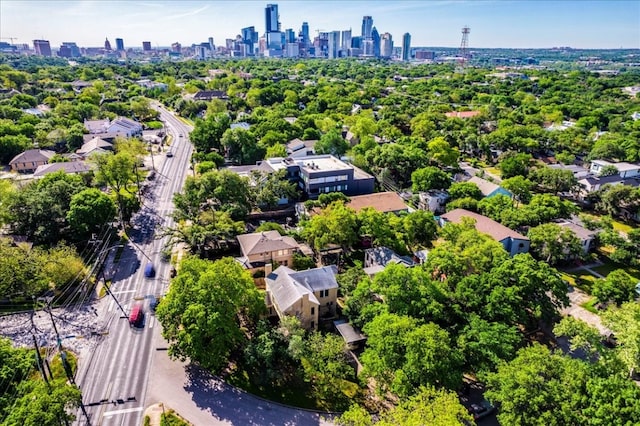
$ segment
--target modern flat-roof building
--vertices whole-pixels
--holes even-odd
[[[51,57],[52,55],[51,47],[50,46],[50,42],[47,40],[33,40],[34,48],[35,51],[37,55]]]

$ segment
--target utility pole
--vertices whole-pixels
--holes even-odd
[[[60,336],[56,325],[54,319],[52,312],[50,302],[47,309],[50,316],[53,328],[56,336],[57,346],[60,353],[61,358],[66,376],[70,383],[77,387],[72,373],[71,368],[68,362],[66,353],[63,348]],[[91,426],[91,422],[88,414],[82,401],[80,401],[80,407],[86,419],[88,426]],[[68,421],[64,417],[64,423],[68,426]],[[35,336],[34,339],[35,342]]]

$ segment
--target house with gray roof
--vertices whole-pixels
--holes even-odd
[[[448,222],[460,224],[465,217],[475,220],[475,227],[478,232],[486,234],[493,238],[497,242],[501,243],[505,250],[512,256],[521,253],[528,253],[530,246],[530,241],[528,237],[524,236],[513,230],[485,216],[463,209],[455,209],[440,216],[440,225],[445,226]]]
[[[246,268],[252,270],[262,269],[267,264],[272,264],[276,262],[281,265],[288,266],[292,265],[293,259],[293,254],[299,250],[299,246],[295,239],[288,236],[281,236],[279,232],[275,230],[239,235],[237,237],[243,257],[235,259],[239,262]]]
[[[54,151],[49,150],[31,149],[24,152],[14,157],[9,163],[13,171],[24,173],[33,173],[39,166],[48,164],[50,159],[55,155]]]
[[[473,183],[478,187],[485,198],[494,196],[500,194],[512,197],[512,193],[499,185],[489,181],[476,176],[472,176],[467,182]]]
[[[388,264],[399,264],[406,267],[411,267],[415,266],[415,263],[411,257],[399,255],[389,248],[384,246],[382,247],[376,247],[365,250],[364,267],[365,272],[369,277],[373,277],[376,274],[384,270]]]
[[[265,280],[267,296],[267,306],[271,315],[281,318],[288,316],[294,316],[298,318],[304,328],[314,330],[318,328],[319,320],[323,318],[330,318],[336,316],[336,308],[338,285],[336,280],[337,268],[333,265],[301,271],[295,271],[285,266],[280,266],[272,272],[267,275]]]
[[[287,155],[290,157],[295,158],[305,157],[311,155],[315,155],[314,147],[318,140],[303,140],[296,138],[288,142],[286,146]]]
[[[82,161],[73,161],[69,162],[63,162],[47,164],[39,166],[35,171],[33,175],[34,178],[40,178],[50,173],[53,173],[61,170],[68,174],[77,174],[86,173],[92,171],[92,169],[90,165]]]
[[[108,151],[113,151],[113,144],[98,137],[93,137],[91,140],[83,144],[81,148],[76,151],[76,153],[84,158],[88,157],[94,153],[104,153]]]

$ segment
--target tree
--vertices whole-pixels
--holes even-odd
[[[116,212],[116,208],[111,198],[97,189],[93,188],[88,188],[74,195],[71,200],[69,210],[67,213],[67,219],[74,232],[81,238],[86,238],[114,219]]]
[[[282,200],[289,204],[295,201],[298,194],[295,184],[287,179],[286,174],[286,170],[282,169],[272,173],[264,173],[257,171],[252,172],[251,178],[254,183],[251,187],[252,198],[254,201],[254,207],[265,209],[276,209]]]
[[[533,186],[533,182],[527,179],[520,175],[505,179],[501,182],[501,186],[511,192],[518,201],[522,203],[529,203],[531,196],[531,190]]]
[[[213,150],[220,153],[223,151],[221,141],[222,137],[226,130],[230,128],[231,120],[229,116],[225,113],[221,114],[211,115],[204,120],[196,119],[193,131],[190,133],[189,138],[194,145],[197,151],[207,153]]]
[[[163,335],[170,344],[169,355],[184,360],[189,358],[200,363],[203,367],[219,372],[224,368],[231,352],[244,344],[247,338],[240,327],[252,323],[265,308],[263,298],[257,290],[249,273],[231,257],[212,262],[190,257],[181,262],[179,273],[173,281],[168,293],[161,301],[156,312],[157,317],[163,326]]]
[[[447,189],[451,184],[451,178],[447,173],[435,167],[429,166],[414,171],[411,175],[412,187],[413,192],[417,192],[428,191],[432,189]]]
[[[413,318],[389,313],[381,313],[363,328],[368,337],[368,346],[361,358],[366,373],[374,378],[381,390],[390,389],[403,395],[409,395],[422,385],[437,385],[452,388],[458,387],[462,378],[460,368],[461,358],[459,352],[452,347],[448,333],[434,323],[421,324]]]
[[[480,200],[484,197],[477,185],[471,182],[456,182],[451,185],[448,191],[451,202],[452,201],[463,198],[472,198],[476,200]]]
[[[31,351],[24,348],[13,348],[11,341],[3,336],[0,340],[0,363],[3,367],[0,371],[0,381],[2,385],[0,396],[0,414],[4,419],[14,402],[13,397],[17,394],[17,390],[21,382],[27,379],[29,374],[33,367],[33,356]],[[7,294],[1,292],[0,294]]]
[[[502,178],[507,179],[519,175],[526,176],[531,159],[531,155],[523,153],[507,152],[509,153],[504,154],[498,165],[501,172]]]
[[[84,181],[81,176],[69,174],[61,171],[49,174],[40,180],[34,181],[17,192],[10,202],[10,210],[12,217],[12,227],[14,232],[28,237],[32,241],[37,244],[53,245],[68,235],[69,229],[66,216],[73,196],[86,188]]]
[[[287,150],[285,146],[280,144],[275,144],[277,145],[272,145],[266,148],[265,159],[274,158],[282,158],[287,157]]]
[[[514,357],[516,350],[522,341],[522,337],[519,332],[516,326],[504,324],[499,322],[490,322],[483,319],[476,315],[472,315],[467,326],[462,331],[458,337],[457,342],[457,346],[462,352],[466,361],[467,366],[473,371],[478,372],[483,372],[494,371],[497,366],[503,361],[509,361]]]
[[[529,177],[532,182],[536,183],[541,190],[555,194],[562,192],[570,192],[578,187],[578,181],[571,170],[557,169],[546,167],[536,168],[529,173]]]
[[[636,286],[637,280],[620,268],[609,273],[606,278],[596,280],[593,286],[593,294],[600,302],[605,303],[612,301],[618,306],[625,302],[630,302],[636,297]]]
[[[427,152],[432,162],[438,165],[446,167],[451,167],[457,164],[459,153],[458,148],[452,148],[446,140],[440,136],[428,142],[427,147]]]
[[[315,144],[314,149],[317,154],[329,154],[340,157],[340,156],[344,155],[349,148],[348,142],[342,138],[341,134],[337,130],[333,129],[321,136],[320,140]]]
[[[10,209],[11,201],[12,197],[14,197],[16,193],[16,189],[10,180],[6,179],[2,179],[0,182],[0,225],[7,224],[11,219],[11,213]]]
[[[351,382],[355,377],[355,370],[349,365],[344,340],[339,336],[331,334],[324,335],[314,331],[306,340],[301,359],[305,380],[311,383],[314,390],[315,395],[325,407],[345,405],[349,403],[351,395],[349,391],[357,384]]]
[[[220,141],[225,151],[225,157],[237,164],[254,164],[259,160],[263,158],[266,149],[259,145],[251,132],[240,128],[226,130],[223,135]]]
[[[616,349],[617,353],[627,370],[629,377],[633,377],[634,373],[640,369],[640,304],[633,302],[627,302],[616,308],[610,308],[602,314],[603,324],[614,332],[618,345]]]
[[[104,154],[95,156],[92,158],[97,167],[96,176],[97,181],[105,184],[112,188],[116,195],[116,200],[120,221],[124,221],[123,213],[125,209],[125,196],[124,192],[128,190],[128,185],[134,180],[135,176],[134,172],[135,158],[126,151],[115,154]]]
[[[423,210],[417,210],[408,214],[403,217],[404,234],[406,243],[412,250],[421,247],[429,247],[436,238],[437,230],[438,228],[436,224],[435,218],[431,212]]]
[[[81,403],[82,396],[80,390],[75,386],[68,384],[62,378],[51,382],[49,387],[44,381],[36,380],[30,380],[20,383],[19,392],[23,395],[15,401],[4,420],[4,424],[17,424],[50,426],[59,425],[61,421],[65,423],[75,420],[75,415],[71,414],[76,412]]]
[[[377,247],[384,246],[388,247],[397,252],[403,254],[407,251],[403,239],[401,221],[398,217],[392,213],[383,213],[369,207],[361,210],[357,215],[357,220],[359,224],[359,235],[369,237],[372,245]]]
[[[531,251],[538,259],[543,260],[550,265],[554,265],[565,260],[579,258],[583,255],[583,250],[581,241],[569,227],[564,227],[554,223],[547,223],[531,228],[527,235],[531,242]]]
[[[355,212],[351,209],[345,206],[343,202],[334,202],[309,220],[302,223],[303,229],[301,233],[302,237],[313,247],[318,251],[325,248],[331,244],[337,244],[344,248],[349,247],[357,240],[357,220]]]

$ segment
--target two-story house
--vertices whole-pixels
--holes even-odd
[[[336,313],[336,307],[338,284],[336,280],[337,269],[334,265],[302,271],[295,271],[285,266],[280,266],[268,275],[265,280],[266,284],[266,302],[270,315],[282,318],[286,316],[294,316],[298,318],[304,328],[314,330],[318,328],[319,320],[324,317],[329,318],[334,317]]]
[[[440,225],[443,226],[448,222],[457,223],[461,223],[464,216],[474,220],[477,231],[488,235],[501,244],[508,253],[512,256],[521,253],[528,253],[530,246],[530,241],[528,237],[524,236],[513,230],[487,217],[464,209],[455,209],[440,216]]]
[[[605,167],[612,166],[617,170],[619,176],[623,179],[627,179],[636,177],[640,176],[640,165],[624,162],[611,162],[604,160],[595,160],[591,162],[590,171],[594,174],[598,176],[600,175]]]
[[[281,265],[288,266],[292,265],[293,259],[293,254],[299,250],[299,245],[293,238],[286,236],[281,236],[279,232],[274,230],[255,233],[239,235],[237,237],[243,257],[235,259],[250,270],[258,270],[263,268],[267,264],[277,263]]]

